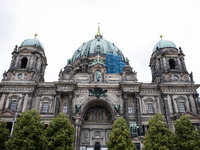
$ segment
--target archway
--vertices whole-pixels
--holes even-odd
[[[82,127],[81,132],[80,146],[90,147],[92,148],[99,149],[102,147],[106,147],[106,142],[108,141],[110,132],[111,132],[112,128],[112,124],[114,116],[113,110],[111,104],[107,101],[100,99],[96,99],[92,100],[85,105],[82,112],[83,123]]]

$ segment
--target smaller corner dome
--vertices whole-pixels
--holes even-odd
[[[158,49],[165,48],[176,48],[176,46],[172,41],[166,40],[162,40],[161,38],[161,40],[157,42],[153,49],[153,53],[154,52]]]
[[[20,46],[21,47],[28,46],[41,47],[42,50],[44,50],[44,48],[42,44],[38,39],[34,38],[32,39],[28,39],[24,40]]]

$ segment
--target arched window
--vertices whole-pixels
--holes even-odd
[[[176,64],[174,59],[170,59],[169,62],[170,69],[175,69]]]
[[[26,68],[28,60],[26,57],[23,57],[21,60],[21,68]]]

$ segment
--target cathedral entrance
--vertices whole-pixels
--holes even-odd
[[[109,139],[109,135],[112,129],[112,116],[111,114],[105,107],[101,106],[94,106],[90,108],[89,108],[84,115],[83,120],[83,125],[81,131],[80,147],[84,147],[88,150],[98,150],[107,149],[106,147],[106,143]]]
[[[100,142],[95,142],[94,150],[100,150],[101,146]]]

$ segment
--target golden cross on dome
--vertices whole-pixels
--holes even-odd
[[[101,62],[99,60],[101,56],[99,54],[95,57],[97,57],[97,62]]]
[[[35,35],[35,39],[38,35],[37,33],[33,34]]]
[[[160,35],[161,41],[163,36],[161,33]]]
[[[101,35],[100,30],[100,24],[102,23],[97,23],[98,25],[98,30],[97,35]]]

